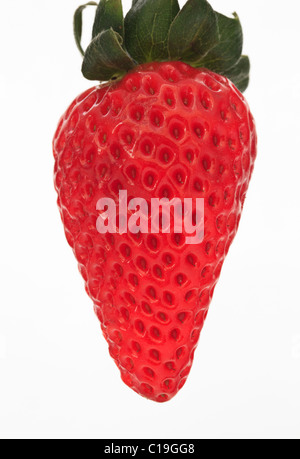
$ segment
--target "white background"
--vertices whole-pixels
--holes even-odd
[[[81,0],[27,0],[1,1],[0,122],[1,173],[0,188],[1,203],[0,302],[0,436],[6,438],[277,438],[300,438],[300,337],[299,258],[300,211],[299,200],[300,163],[300,93],[299,24],[300,4],[298,0],[274,1],[248,0],[212,0],[213,7],[226,15],[238,11],[244,28],[246,53],[250,55],[252,64],[251,86],[245,93],[256,119],[259,138],[259,153],[240,228],[225,265],[200,342],[192,372],[184,389],[169,404],[159,405],[141,398],[121,383],[117,368],[110,357],[90,300],[87,296],[72,253],[66,242],[57,207],[52,175],[53,165],[51,142],[59,117],[76,96],[91,85],[80,74],[81,59],[72,38],[72,15]],[[90,27],[91,13],[85,17]]]

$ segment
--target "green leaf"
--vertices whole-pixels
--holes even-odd
[[[81,54],[84,55],[84,53],[83,49],[81,45],[82,33],[82,16],[84,9],[88,6],[97,6],[97,3],[91,1],[77,8],[76,12],[75,10],[73,25],[74,33],[76,44]]]
[[[197,67],[205,67],[217,73],[223,74],[225,75],[227,70],[233,67],[239,60],[242,54],[243,40],[243,35],[240,20],[235,12],[233,18],[229,18],[219,13],[216,13],[218,19],[218,23],[220,36],[219,43],[211,49],[205,57],[199,61]]]
[[[248,56],[242,56],[236,65],[230,69],[226,72],[226,76],[230,79],[241,92],[244,92],[247,88],[249,83],[250,63]]]
[[[132,57],[139,63],[149,62],[159,60],[168,60],[168,32],[171,24],[178,13],[180,8],[177,0],[134,0],[132,8],[128,13],[125,19],[125,44],[126,48]]]
[[[121,36],[124,38],[124,22],[123,13],[122,0],[101,0],[97,8],[95,20],[93,28],[93,39],[100,33],[111,28]]]
[[[210,49],[214,47],[219,41],[219,34],[217,18],[216,14],[212,8],[206,0],[188,0],[180,12],[176,17],[170,28],[169,35],[169,43],[168,43],[170,59],[178,60],[182,60],[187,63],[191,63],[198,62],[200,58],[206,55]]]
[[[90,80],[94,80],[107,81],[121,76],[131,69],[135,67],[136,64],[122,47],[122,37],[111,28],[101,33],[95,37],[87,49],[84,58],[82,69],[83,75]]]

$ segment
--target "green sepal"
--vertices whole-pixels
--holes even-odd
[[[250,62],[248,56],[242,56],[239,60],[236,65],[227,71],[226,70],[226,75],[235,85],[241,92],[244,92],[247,88],[249,84]]]
[[[91,1],[77,8],[74,15],[73,26],[75,41],[78,48],[81,54],[84,56],[84,51],[81,45],[82,33],[82,16],[84,9],[88,6],[97,6],[97,3]]]
[[[140,63],[150,62],[159,60],[161,61],[168,60],[169,56],[168,49],[168,34],[170,26],[180,9],[178,0],[135,0],[131,9],[128,13],[125,19],[125,45],[127,50],[134,60]]]
[[[116,32],[124,39],[124,20],[123,11],[122,0],[101,0],[96,11],[96,14],[93,28],[93,32],[92,37],[94,38],[102,32],[111,28]]]
[[[249,81],[250,62],[248,56],[242,56],[243,36],[241,25],[236,12],[230,18],[214,11],[207,0],[188,0],[180,11],[178,0],[132,0],[132,7],[124,19],[123,15],[122,0],[101,0],[98,6],[96,2],[91,1],[81,6],[76,10],[74,18],[74,33],[77,46],[84,58],[82,69],[84,75],[87,79],[105,81],[124,76],[126,72],[138,65],[146,62],[175,60],[184,62],[196,68],[205,68],[229,78],[241,92],[247,88]],[[93,39],[85,54],[81,46],[82,32],[82,17],[84,9],[91,5],[97,7],[93,31]]]
[[[170,28],[168,42],[169,56],[170,60],[182,60],[188,64],[192,64],[199,61],[199,59],[205,56],[219,41],[219,32],[217,16],[212,8],[206,0],[188,0],[174,20]]]
[[[229,18],[219,13],[216,13],[218,21],[220,36],[219,41],[207,54],[204,58],[199,60],[197,67],[205,67],[219,74],[226,75],[226,71],[232,68],[239,60],[242,54],[243,42],[243,36],[241,24],[239,18],[235,12],[233,18]]]
[[[89,80],[95,80],[106,81],[119,78],[128,71],[136,66],[136,64],[122,47],[123,40],[121,36],[111,28],[101,33],[95,37],[87,49],[84,58],[82,69],[83,75]]]

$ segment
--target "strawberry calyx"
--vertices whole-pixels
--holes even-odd
[[[230,18],[214,11],[206,0],[188,0],[181,10],[177,0],[133,0],[131,7],[124,20],[122,0],[100,0],[99,4],[91,2],[81,6],[76,10],[74,17],[74,31],[76,43],[83,57],[82,74],[89,80],[107,81],[122,78],[127,72],[144,63],[158,61],[181,61],[195,68],[206,68],[229,78],[242,93],[247,88],[249,81],[250,62],[248,56],[242,55],[243,41],[243,34],[240,20],[236,13]],[[84,53],[81,45],[82,27],[82,13],[87,6],[97,6],[91,42]]]

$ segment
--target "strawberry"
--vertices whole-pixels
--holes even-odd
[[[59,207],[67,239],[74,252],[89,295],[92,300],[111,354],[120,370],[123,381],[141,395],[157,402],[167,402],[182,388],[189,374],[200,335],[225,258],[237,231],[256,155],[256,134],[254,121],[242,92],[247,88],[249,77],[249,59],[242,55],[242,32],[238,17],[228,18],[214,11],[206,0],[189,0],[180,11],[177,0],[135,0],[124,22],[121,0],[102,0],[97,8],[92,42],[84,53],[81,46],[82,14],[86,4],[75,12],[75,36],[77,44],[84,57],[82,70],[85,77],[91,80],[108,81],[90,89],[75,99],[60,121],[54,140],[55,180]],[[143,213],[147,230],[121,232],[121,217],[105,232],[100,230],[104,209],[98,203],[104,198],[115,205],[115,211],[120,211],[121,205],[119,199],[121,192],[126,192],[126,219],[134,214],[127,206],[132,198],[138,198],[150,205],[152,197],[169,201],[202,198],[204,205],[204,237],[193,245],[186,242],[187,230],[153,231],[150,222],[151,215]]]

